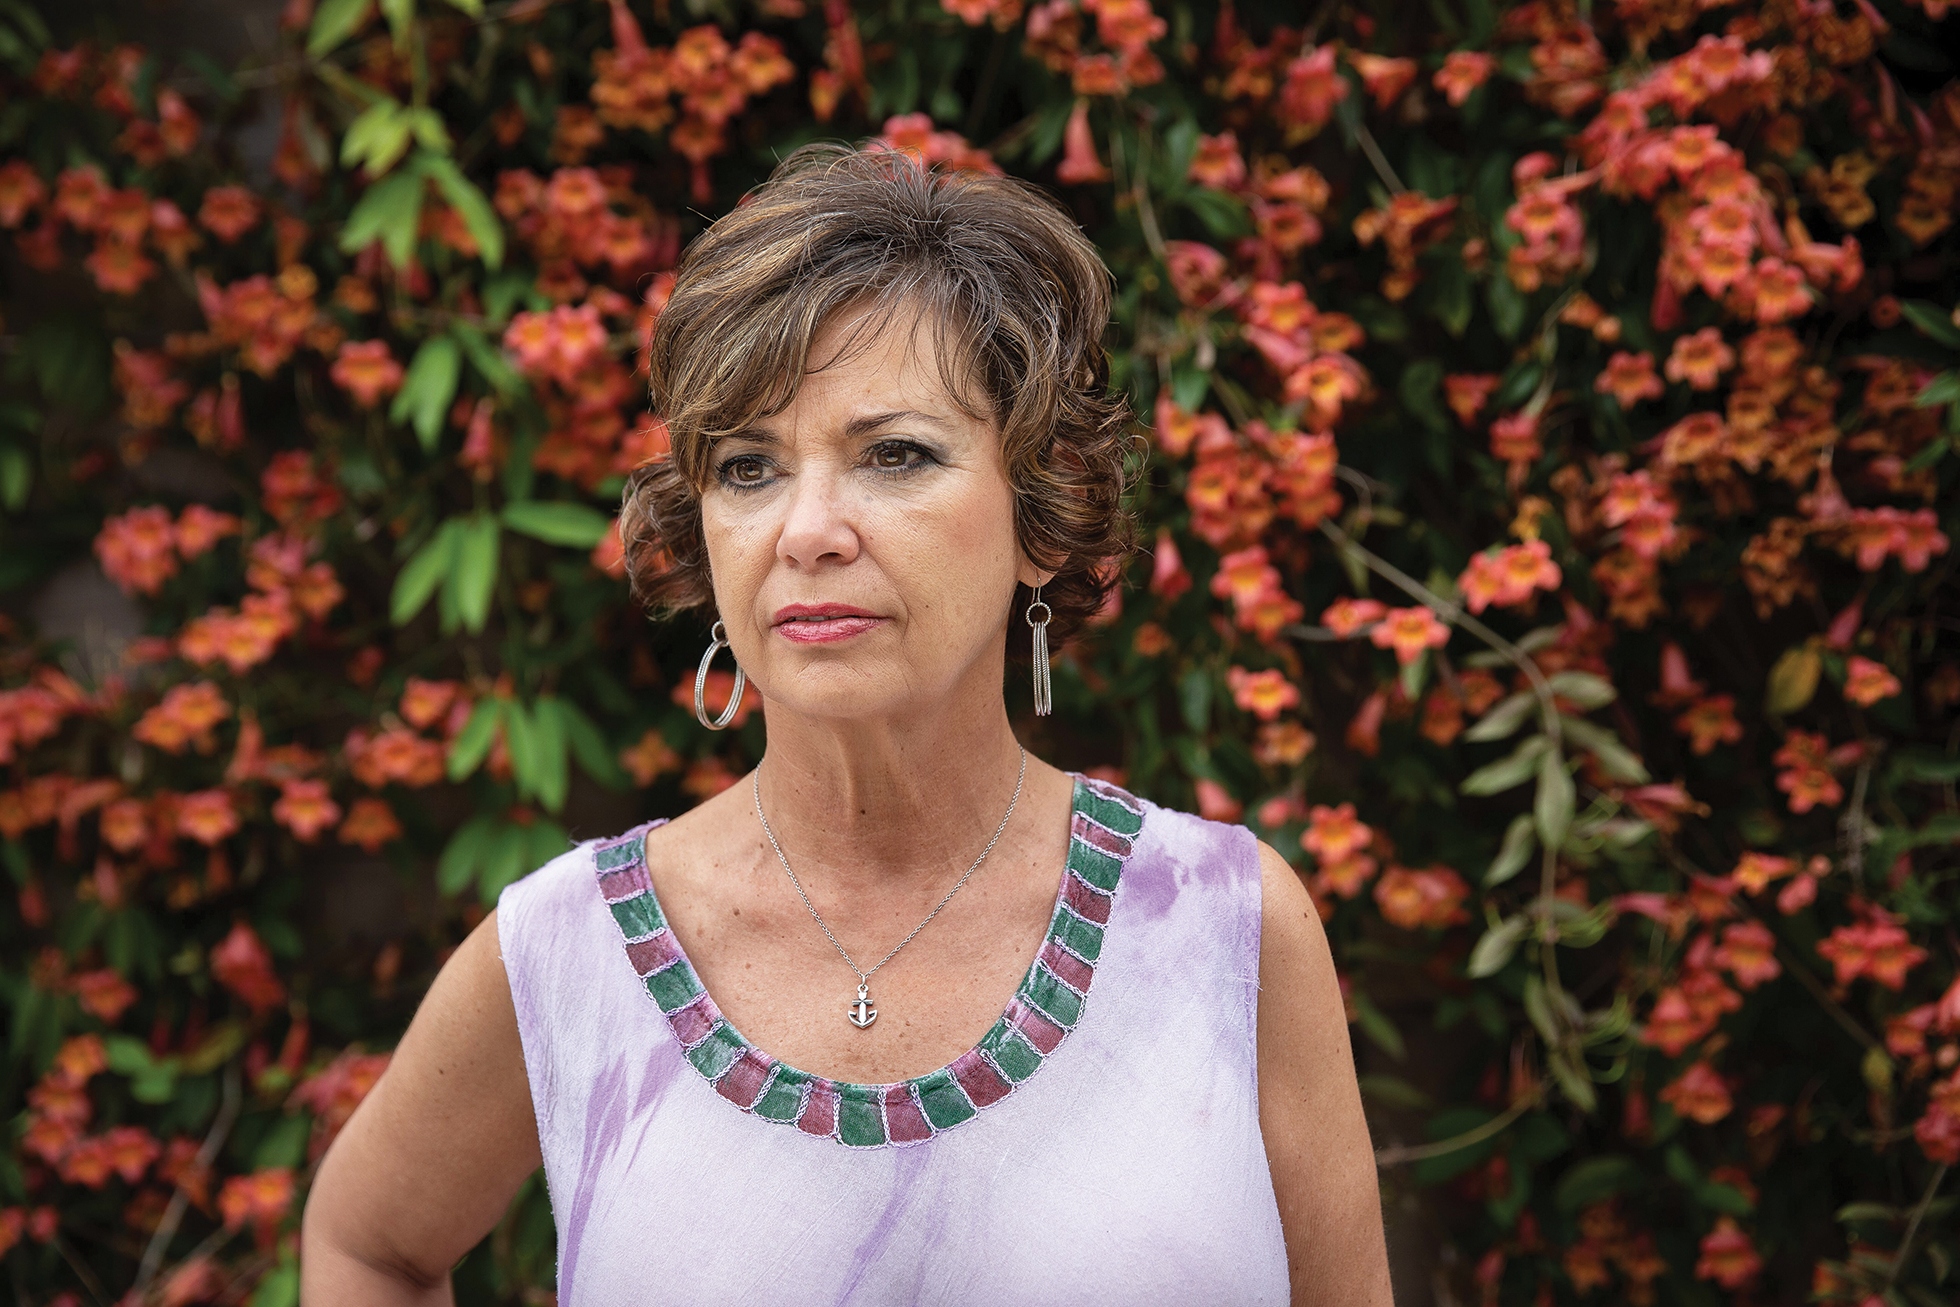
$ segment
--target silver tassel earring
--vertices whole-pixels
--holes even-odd
[[[1035,586],[1033,600],[1026,611],[1026,619],[1032,629],[1032,663],[1034,710],[1037,716],[1049,715],[1052,708],[1052,694],[1050,660],[1046,628],[1052,618],[1052,612],[1047,604],[1041,600],[1041,586]],[[1040,617],[1036,616],[1036,609],[1040,609]]]

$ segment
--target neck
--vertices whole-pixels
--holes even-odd
[[[996,690],[988,706],[963,712],[958,704],[898,719],[856,720],[812,719],[765,705],[769,740],[759,779],[761,802],[778,842],[800,876],[807,871],[833,884],[942,879],[948,868],[964,869],[991,838],[1014,794],[1021,753]]]

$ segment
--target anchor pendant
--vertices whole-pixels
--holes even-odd
[[[847,1007],[847,1015],[852,1024],[861,1029],[869,1027],[877,1017],[877,1012],[868,995],[868,985],[861,983],[858,987],[858,995],[856,1001]]]

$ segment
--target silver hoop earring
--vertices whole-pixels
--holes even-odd
[[[1052,618],[1052,610],[1040,598],[1041,586],[1034,587],[1033,600],[1026,610],[1026,619],[1032,629],[1032,663],[1034,710],[1037,716],[1049,716],[1052,706],[1052,694],[1050,660],[1046,628]],[[1036,609],[1040,609],[1040,617],[1036,616]]]
[[[732,723],[740,707],[746,684],[745,675],[738,662],[735,668],[734,687],[727,705],[718,718],[709,718],[705,697],[705,688],[712,660],[720,649],[728,646],[724,624],[718,620],[711,630],[711,643],[700,661],[694,688],[695,715],[702,726],[713,731],[724,730]]]

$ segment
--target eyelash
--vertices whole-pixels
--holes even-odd
[[[874,458],[881,452],[894,449],[918,455],[917,460],[895,467],[880,467],[873,463],[872,470],[880,474],[898,478],[908,477],[924,470],[935,461],[924,448],[910,441],[900,440],[886,440],[874,445],[867,453],[867,457]]]
[[[917,455],[917,460],[895,467],[883,467],[871,464],[869,469],[880,475],[898,479],[908,477],[924,470],[935,461],[924,448],[910,441],[898,440],[880,441],[867,452],[867,459],[875,458],[881,452],[894,449]],[[747,482],[736,479],[735,469],[746,463],[763,464],[766,460],[756,454],[740,454],[731,457],[720,464],[716,470],[717,480],[723,487],[738,492],[744,492],[763,489],[769,484],[769,479]]]

